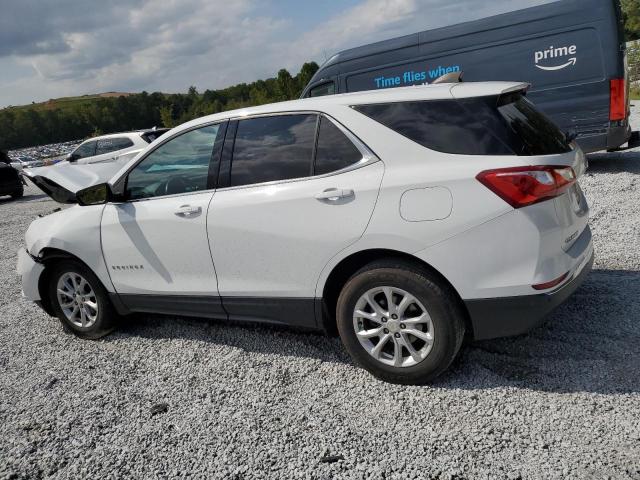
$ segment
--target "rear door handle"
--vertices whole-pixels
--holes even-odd
[[[343,198],[346,198],[354,196],[354,191],[351,189],[342,189],[332,188],[323,191],[315,196],[316,199],[323,201],[331,201],[335,202]]]
[[[175,215],[183,217],[190,217],[198,215],[202,213],[202,208],[198,206],[182,205],[184,206],[180,206],[175,212]]]

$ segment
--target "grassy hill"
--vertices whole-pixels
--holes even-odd
[[[16,111],[21,110],[32,109],[40,112],[50,110],[74,110],[80,107],[89,105],[98,99],[107,98],[116,98],[121,96],[126,97],[133,95],[133,93],[121,92],[104,92],[106,93],[93,94],[71,97],[64,97],[56,99],[51,99],[47,101],[38,103],[34,103],[26,105],[16,106],[10,106],[0,110],[11,110]]]

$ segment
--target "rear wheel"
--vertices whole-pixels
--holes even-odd
[[[422,384],[430,382],[447,369],[459,351],[465,331],[464,317],[457,299],[447,286],[443,285],[427,271],[405,262],[384,261],[368,265],[355,274],[345,285],[338,300],[337,309],[337,323],[340,336],[347,350],[358,364],[380,379],[394,383],[411,384]]]
[[[117,318],[117,314],[111,304],[106,291],[96,276],[87,268],[78,262],[66,260],[55,265],[49,277],[49,294],[52,306],[57,316],[65,327],[81,338],[92,339],[98,339],[110,333],[114,329]]]

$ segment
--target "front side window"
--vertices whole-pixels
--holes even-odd
[[[90,157],[95,156],[96,146],[96,141],[89,141],[80,145],[72,154],[78,159]]]
[[[335,94],[335,84],[332,80],[332,82],[328,82],[314,87],[310,89],[309,93],[309,97],[317,97],[331,95]]]
[[[310,176],[313,157],[317,119],[317,114],[300,114],[298,115],[288,115],[270,116],[243,120],[239,122],[235,139],[231,169],[230,186],[237,186],[306,177]]]
[[[129,174],[126,188],[127,198],[131,200],[161,196],[202,191],[208,189],[208,174],[214,145],[220,125],[211,125],[185,133],[172,139],[155,150],[137,165]]]
[[[432,150],[451,154],[470,155],[513,155],[526,156],[559,154],[571,151],[571,147],[562,132],[519,93],[500,96],[492,96],[462,99],[422,101],[354,106],[356,110],[419,144]]]
[[[331,121],[325,117],[322,117],[320,122],[314,172],[317,175],[325,174],[348,167],[362,160],[363,155],[339,128]]]

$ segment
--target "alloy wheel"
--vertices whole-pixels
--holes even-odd
[[[414,366],[423,361],[430,354],[434,340],[434,330],[432,320],[426,308],[415,296],[404,290],[389,286],[381,286],[369,290],[362,295],[356,303],[353,316],[353,324],[356,335],[360,343],[371,356],[381,363],[395,367],[405,368]]]
[[[60,275],[57,285],[57,300],[65,316],[73,325],[83,328],[89,328],[97,321],[99,308],[95,292],[87,280],[79,274],[74,272],[68,272]]]

